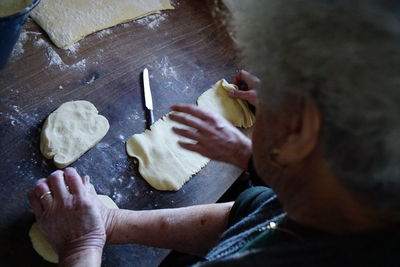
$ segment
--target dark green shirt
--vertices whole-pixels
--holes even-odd
[[[339,236],[315,230],[296,223],[286,218],[277,198],[270,189],[263,187],[254,187],[243,192],[238,198],[231,211],[229,221],[230,227],[222,236],[218,245],[209,252],[205,261],[199,263],[195,266],[265,266],[272,267],[295,266],[391,266],[400,266],[400,233],[399,229],[377,232]],[[279,229],[284,227],[285,231],[265,229],[270,222],[277,222]]]

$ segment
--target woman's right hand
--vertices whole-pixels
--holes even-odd
[[[257,102],[257,90],[260,86],[261,82],[257,77],[248,72],[244,70],[242,70],[233,78],[232,83],[238,86],[240,90],[230,90],[228,93],[229,97],[236,98],[244,100],[250,103],[251,105],[256,106]]]

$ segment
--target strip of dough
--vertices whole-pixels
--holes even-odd
[[[172,127],[176,126],[180,128],[186,128],[181,124],[177,123],[169,119],[168,115],[157,121],[151,126],[151,130],[147,130],[141,134],[136,134],[129,139],[126,144],[127,152],[129,156],[134,157],[139,161],[139,171],[142,176],[150,185],[159,190],[177,191],[195,174],[201,170],[210,160],[197,153],[189,151],[180,147],[177,143],[180,140],[188,141],[172,132]],[[228,83],[224,80],[220,80],[210,89],[201,95],[198,100],[198,105],[209,111],[219,114],[223,116],[236,126],[245,127],[249,127],[253,125],[254,121],[254,116],[248,108],[247,103],[241,100],[236,99],[232,99],[227,95],[227,90],[237,90],[237,87]]]
[[[56,46],[63,48],[72,45],[91,33],[114,26],[118,24],[140,18],[149,14],[161,12],[161,10],[174,9],[169,0],[42,0],[38,6],[31,12],[31,16],[47,33]]]
[[[51,246],[47,239],[43,233],[40,229],[36,222],[32,224],[29,232],[29,236],[31,240],[34,250],[47,261],[54,263],[58,263],[59,259],[57,254]],[[118,209],[118,207],[112,199],[105,195],[98,195],[98,197],[103,204],[107,207],[111,209]]]

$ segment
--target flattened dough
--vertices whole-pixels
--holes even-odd
[[[169,119],[168,115],[157,121],[151,126],[151,130],[147,130],[141,134],[137,134],[128,139],[126,147],[129,156],[137,158],[139,162],[139,171],[143,178],[152,186],[156,189],[161,190],[175,191],[180,189],[184,183],[188,181],[192,175],[196,173],[209,162],[209,159],[204,157],[199,154],[181,148],[176,142],[185,139],[172,132],[172,127],[177,126],[183,128],[181,125]]]
[[[172,127],[177,125],[180,129],[185,127],[169,119],[167,115],[153,124],[150,129],[141,134],[136,134],[128,140],[126,146],[128,155],[136,158],[139,162],[139,171],[141,175],[150,185],[159,190],[177,191],[195,174],[201,170],[210,160],[197,153],[189,151],[180,147],[177,143],[180,140],[185,139],[172,132]],[[254,121],[254,116],[248,108],[247,103],[236,99],[231,99],[227,94],[225,90],[238,89],[224,80],[220,80],[210,89],[201,95],[198,100],[198,105],[209,111],[217,113],[223,116],[236,126],[245,127],[249,127],[253,125]]]
[[[53,158],[55,165],[59,168],[64,168],[72,163],[76,160],[83,154],[99,142],[106,134],[109,128],[109,124],[106,118],[98,114],[96,107],[89,101],[73,101],[64,103],[47,118],[42,129],[40,147],[42,154],[49,159]]]
[[[222,116],[229,121],[236,127],[249,128],[254,124],[255,120],[255,116],[249,109],[247,102],[240,99],[233,99],[228,96],[228,90],[238,90],[238,87],[236,85],[228,83],[224,78],[212,86],[212,88],[203,93],[197,100],[198,106],[212,113],[218,114]]]
[[[80,40],[91,33],[117,25],[117,24],[133,20],[153,13],[157,13],[161,10],[174,9],[169,0],[42,0],[36,8],[31,12],[31,16],[47,33],[56,46],[63,48],[71,45]]]
[[[32,224],[32,225],[29,232],[29,236],[31,240],[34,250],[47,261],[51,262],[52,263],[58,263],[59,259],[57,254],[51,246],[47,240],[43,233],[38,226],[36,222]],[[118,207],[112,199],[107,196],[103,195],[98,195],[99,198],[103,204],[107,207],[111,209],[118,209]]]

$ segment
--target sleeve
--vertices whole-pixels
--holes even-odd
[[[272,190],[266,187],[260,186],[252,187],[242,192],[237,198],[230,212],[228,222],[229,226],[231,226],[245,217],[258,208],[261,204],[265,203],[269,199],[274,199],[275,195]]]

